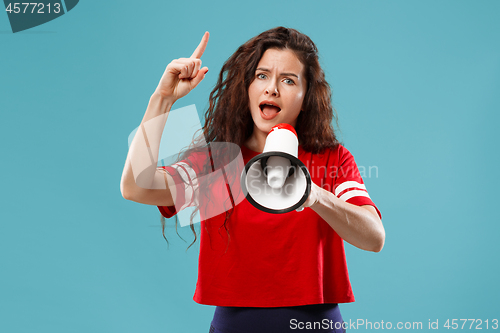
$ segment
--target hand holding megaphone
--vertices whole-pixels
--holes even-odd
[[[308,199],[311,191],[311,177],[306,167],[298,158],[298,140],[297,135],[293,127],[287,124],[278,124],[272,128],[267,137],[263,152],[249,161],[246,165],[241,177],[241,186],[247,200],[255,207],[263,211],[276,214],[290,212],[308,203]]]
[[[319,191],[317,190],[321,190],[321,187],[320,187],[313,182],[311,182],[311,190],[309,195],[307,199],[300,207],[296,209],[297,212],[301,212],[305,208],[313,206],[313,205],[319,201]]]

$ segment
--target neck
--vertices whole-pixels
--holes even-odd
[[[257,152],[262,152],[264,148],[266,139],[267,138],[267,134],[263,132],[254,127],[253,133],[245,143],[245,146],[250,149]]]

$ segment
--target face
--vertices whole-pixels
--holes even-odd
[[[276,49],[267,49],[258,64],[253,82],[250,85],[248,90],[250,109],[254,124],[254,132],[257,130],[263,132],[267,135],[273,126],[280,123],[287,123],[295,127],[298,115],[301,111],[307,85],[304,70],[304,66],[292,51],[287,49],[280,50]]]

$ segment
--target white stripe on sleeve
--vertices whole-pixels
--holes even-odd
[[[348,181],[341,183],[335,190],[335,195],[338,196],[338,194],[349,188],[356,188],[366,190],[366,189],[365,185],[355,181]]]
[[[370,198],[370,197],[366,191],[360,190],[353,190],[349,191],[340,196],[340,199],[344,201],[346,201],[354,197],[361,196]]]
[[[194,170],[187,164],[183,162],[179,162],[172,165],[180,175],[185,184],[185,202],[182,207],[179,208],[179,210],[195,205],[197,202],[196,198],[198,190],[198,182],[196,174]]]

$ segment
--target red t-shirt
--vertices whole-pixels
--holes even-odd
[[[262,307],[278,307],[328,303],[340,303],[353,302],[354,298],[349,280],[343,241],[331,227],[309,207],[300,212],[293,211],[283,214],[272,214],[261,211],[254,207],[245,199],[228,201],[227,197],[219,202],[236,203],[226,224],[230,237],[229,243],[224,225],[225,213],[201,221],[200,249],[197,284],[193,300],[201,304],[223,306]],[[328,149],[320,154],[312,154],[299,147],[298,157],[307,167],[315,184],[334,193],[338,198],[355,205],[374,205],[367,192],[352,155],[341,144],[334,149]],[[166,169],[174,178],[190,178],[189,182],[178,182],[176,207],[183,207],[198,201],[194,199],[193,179],[201,168],[188,159]],[[243,146],[241,152],[245,163],[258,154]],[[168,218],[175,214],[175,207],[158,207],[162,215]],[[210,195],[212,199],[218,195]]]

